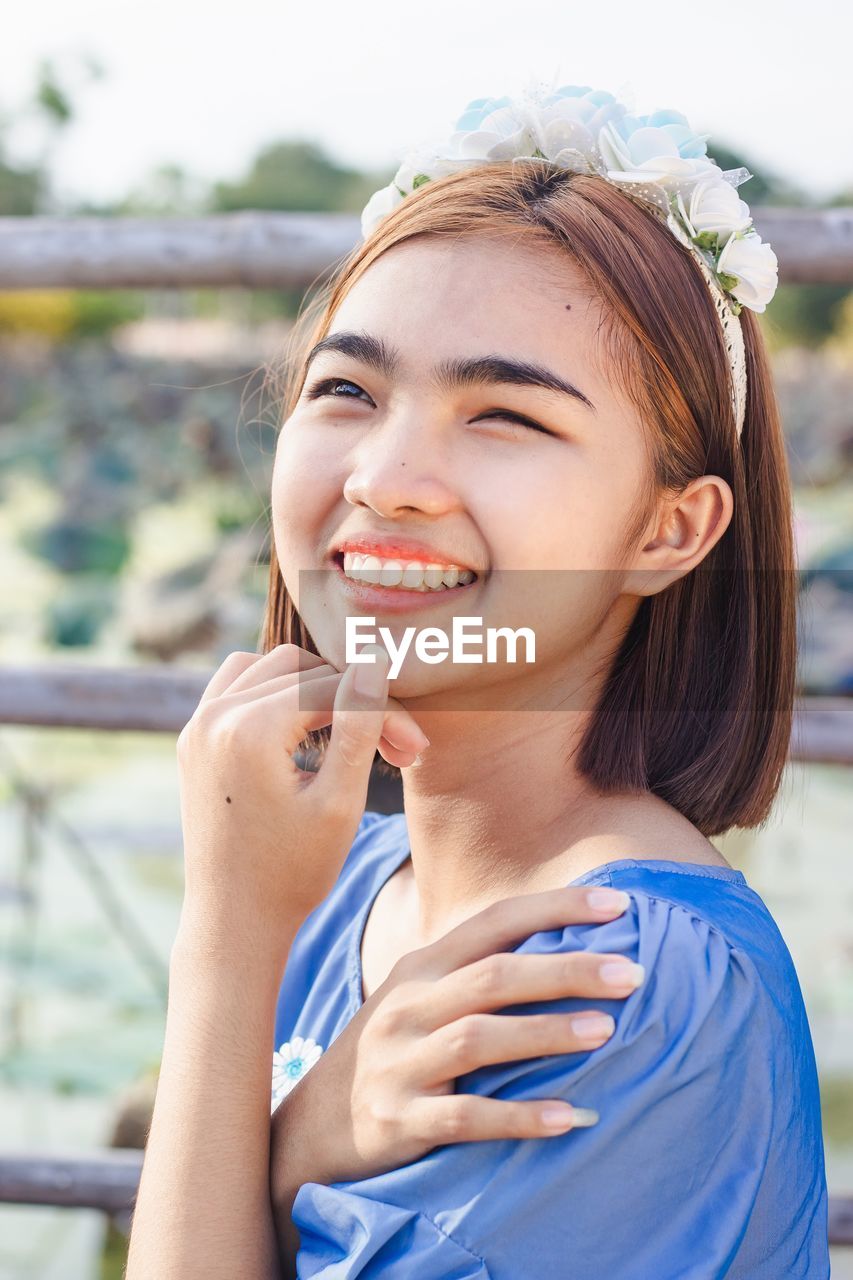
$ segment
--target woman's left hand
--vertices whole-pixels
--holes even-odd
[[[495,1011],[530,1002],[558,1001],[573,997],[611,1003],[629,997],[642,979],[642,968],[618,953],[578,950],[547,955],[505,951],[534,934],[576,924],[609,923],[627,910],[629,895],[600,887],[568,887],[503,899],[477,913],[434,942],[404,955],[296,1087],[280,1101],[273,1114],[272,1193],[285,1251],[294,1254],[296,1245],[289,1217],[298,1187],[307,1181],[324,1183],[365,1179],[415,1161],[440,1144],[500,1139],[553,1137],[598,1118],[559,1097],[506,1100],[456,1091],[458,1078],[481,1067],[554,1054],[587,1053],[604,1045],[615,1030],[614,1017],[597,1009],[514,1015]],[[548,1110],[560,1113],[549,1121]]]

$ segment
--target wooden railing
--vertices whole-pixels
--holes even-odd
[[[360,240],[360,220],[352,214],[306,214],[250,211],[193,218],[0,217],[0,289],[63,287],[75,288],[306,287],[324,270],[346,255]],[[853,283],[853,208],[804,209],[757,206],[752,211],[755,228],[771,243],[780,264],[780,279],[792,283]]]
[[[142,1166],[143,1152],[135,1149],[115,1149],[95,1155],[84,1153],[44,1156],[8,1153],[0,1155],[0,1203],[38,1204],[70,1208],[100,1209],[112,1213],[133,1210]],[[853,1198],[829,1196],[829,1236],[831,1245],[853,1245]]]
[[[252,211],[195,218],[0,218],[0,289],[67,288],[307,287],[349,253],[360,239],[359,220],[350,214],[293,214]],[[191,716],[211,672],[188,668],[148,667],[104,669],[53,663],[44,666],[0,667],[0,723],[177,733]],[[113,1213],[133,1207],[143,1155],[138,1150],[104,1150],[92,1154],[0,1154],[0,1202],[102,1209]],[[780,264],[780,279],[789,283],[853,284],[853,208],[806,209],[754,207],[754,225],[772,244]],[[853,766],[853,698],[804,697],[797,705],[790,759]],[[853,1246],[853,1195],[830,1198],[830,1243]]]
[[[41,666],[0,666],[0,723],[10,724],[128,731],[179,732],[190,718],[213,671],[167,666],[95,668],[78,664],[52,663]],[[853,699],[842,697],[806,697],[796,704],[790,758],[805,762],[853,765]]]

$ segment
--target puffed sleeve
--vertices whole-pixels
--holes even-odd
[[[766,996],[751,959],[692,911],[640,892],[622,917],[602,925],[584,925],[533,935],[515,950],[543,953],[581,949],[622,953],[646,966],[645,983],[626,1000],[570,999],[514,1006],[507,1013],[555,1012],[599,1008],[614,1014],[616,1034],[600,1049],[485,1067],[459,1078],[456,1090],[507,1099],[561,1098],[601,1113],[598,1125],[543,1139],[481,1141],[441,1146],[409,1165],[360,1181],[300,1187],[292,1214],[302,1240],[296,1267],[299,1280],[376,1280],[382,1278],[522,1280],[533,1277],[569,1277],[573,1280],[708,1280],[729,1275],[751,1216],[768,1155],[774,1120],[774,1049]],[[807,1260],[782,1262],[775,1240],[763,1244],[766,1268],[733,1273],[759,1277],[812,1276]],[[780,1220],[802,1207],[776,1205]]]

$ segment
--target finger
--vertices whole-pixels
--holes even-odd
[[[221,695],[238,678],[260,660],[260,655],[238,651],[228,654],[220,666],[210,679],[201,696],[197,706],[201,706]]]
[[[247,691],[232,698],[220,698],[210,713],[214,719],[212,727],[223,747],[229,750],[238,740],[255,745],[262,743],[271,751],[282,753],[278,766],[286,776],[304,781],[313,772],[298,767],[293,757],[311,729],[319,729],[329,722],[335,694],[342,677],[336,673],[332,676],[318,677],[312,682],[313,686],[327,685],[319,701],[320,710],[306,710],[300,703],[301,689],[292,682],[284,683],[276,690],[261,697],[254,697]]]
[[[602,887],[586,888],[568,887],[503,899],[479,912],[418,953],[434,976],[445,974],[500,950],[509,949],[536,932],[560,929],[579,923],[598,923],[613,919],[624,912],[630,903],[630,897],[624,892]]]
[[[404,751],[388,742],[384,735],[378,745],[379,754],[390,764],[400,768],[405,768],[413,765],[419,754],[413,749]]]
[[[335,686],[327,684],[302,692],[303,686],[324,677],[334,676],[339,683],[344,677],[333,666],[318,659],[318,664],[311,668],[269,678],[257,683],[243,685],[238,679],[220,696],[226,700],[247,703],[294,686],[300,690],[299,701],[302,709],[314,711],[328,710],[328,718],[320,724],[312,723],[315,729],[332,723]],[[386,705],[386,713],[379,748],[383,756],[389,763],[405,767],[411,764],[415,756],[429,745],[429,740],[405,708],[390,698]],[[325,696],[328,689],[332,689],[331,696]]]
[[[315,666],[324,660],[293,644],[281,644],[264,655],[239,651],[232,652],[223,661],[208,683],[199,701],[200,706],[225,693],[250,686],[268,677],[272,668],[277,674]]]
[[[295,722],[303,740],[308,731],[323,728],[332,722],[334,698],[344,676],[328,663],[321,663],[316,667],[273,678],[235,691],[233,686],[218,697],[221,705],[248,705],[288,690],[295,690],[298,707],[303,714]],[[387,705],[382,737],[379,741],[379,750],[388,762],[402,768],[412,763],[420,751],[430,742],[403,707],[397,704]],[[392,733],[394,741],[388,741],[387,734]],[[316,682],[310,690],[305,688],[312,682]]]
[[[291,756],[304,740],[310,730],[322,728],[332,720],[335,697],[343,679],[339,672],[328,675],[319,674],[303,686],[292,678],[267,682],[278,687],[260,694],[255,690],[247,690],[222,703],[224,717],[236,717],[239,724],[252,727],[244,729],[248,736],[274,742],[286,749]]]
[[[611,1015],[600,1011],[580,1010],[574,1013],[514,1015],[475,1013],[441,1027],[423,1039],[419,1044],[417,1068],[419,1086],[429,1089],[484,1066],[532,1058],[589,1051],[605,1044],[615,1031],[615,1020]]]
[[[305,675],[319,667],[329,666],[323,658],[293,643],[287,643],[276,646],[264,655],[256,655],[256,661],[245,666],[224,692],[231,694],[259,685],[269,680],[288,675],[298,676]]]
[[[546,955],[533,955],[499,952],[455,970],[438,981],[426,984],[418,1005],[418,1026],[429,1031],[469,1015],[526,1003],[578,997],[586,998],[623,999],[637,989],[644,977],[643,966],[637,965],[620,953],[576,951]]]
[[[386,716],[383,728],[383,744],[386,743],[392,748],[406,755],[415,754],[425,750],[430,744],[429,739],[414,719],[408,710],[393,698],[389,697],[386,706]],[[389,763],[398,763],[395,759]]]
[[[253,673],[247,672],[244,678],[237,680],[219,696],[224,700],[247,704],[285,689],[292,688],[299,692],[302,686],[325,677],[336,676],[339,681],[343,677],[329,663],[321,663],[309,669],[271,676],[259,681],[253,678]],[[305,697],[308,706],[315,707],[315,696],[312,691]]]
[[[292,679],[281,681],[281,687],[257,697],[254,690],[243,691],[230,705],[243,707],[242,714],[247,722],[252,718],[253,725],[252,736],[276,739],[291,755],[304,740],[309,731],[333,724],[333,733],[337,714],[336,708],[340,690],[344,685],[345,672],[322,675],[318,672],[315,679],[304,685]],[[317,780],[327,769],[332,740],[317,775]],[[385,708],[379,707],[378,722],[381,730],[381,715]],[[351,704],[356,696],[350,692]]]
[[[385,649],[373,644],[362,651],[371,661],[349,665],[336,693],[329,741],[318,775],[318,791],[345,812],[363,812],[371,769],[383,730],[388,694],[388,676],[390,657]]]
[[[218,696],[228,696],[249,690],[256,696],[264,696],[287,686],[288,681],[307,683],[320,675],[327,676],[337,672],[342,677],[343,673],[321,658],[297,645],[281,645],[264,655],[263,664],[257,654],[232,654],[231,657],[247,659],[241,670],[234,663],[234,677],[230,684],[223,687]],[[407,765],[421,752],[429,747],[429,739],[409,711],[394,699],[389,697],[379,748],[389,764]],[[312,689],[305,699],[306,709],[319,710],[319,705],[315,700],[315,693]],[[274,670],[265,660],[276,655]]]
[[[574,1106],[562,1099],[527,1101],[509,1101],[467,1094],[453,1094],[437,1097],[417,1097],[410,1102],[407,1111],[406,1131],[419,1141],[436,1145],[494,1139],[544,1137],[566,1132],[573,1128],[586,1128],[598,1123],[599,1115],[594,1109]],[[560,1123],[554,1123],[548,1119],[549,1113],[561,1116]]]
[[[313,783],[327,768],[324,762],[318,771],[299,768],[292,757],[311,730],[324,728],[334,721],[336,696],[344,681],[344,675],[335,671],[326,676],[319,668],[304,677],[307,683],[303,686],[301,677],[282,677],[220,699],[219,704],[225,717],[234,720],[233,729],[245,734],[254,741],[263,738],[277,748],[283,748],[285,756],[282,766],[291,777],[302,779],[309,775]],[[413,751],[408,756],[398,752],[402,765],[410,763],[414,755]],[[367,796],[367,783],[359,807],[363,811]],[[367,780],[378,743],[374,747],[367,770]],[[380,707],[380,724],[385,709]]]

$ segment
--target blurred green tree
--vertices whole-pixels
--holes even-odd
[[[76,68],[59,72],[52,60],[41,60],[36,70],[34,85],[27,99],[14,112],[0,114],[0,215],[25,216],[49,211],[53,195],[50,176],[58,140],[74,119],[73,92],[68,83],[76,76],[80,83],[102,78],[104,73],[100,64],[89,55],[82,55]],[[21,124],[35,126],[41,138],[38,156],[26,164],[10,161],[8,142],[13,130]]]
[[[26,216],[34,214],[42,199],[45,190],[46,180],[44,173],[38,169],[15,165],[5,159],[2,138],[0,138],[0,216]]]
[[[259,152],[243,178],[233,182],[217,182],[212,190],[211,207],[218,212],[246,209],[277,210],[299,212],[330,211],[358,212],[375,188],[368,174],[337,163],[315,142],[295,139],[274,142]]]
[[[60,81],[52,62],[42,61],[39,67],[34,98],[34,103],[55,126],[60,128],[69,124],[73,117],[73,110],[68,90]]]
[[[392,174],[369,174],[340,164],[330,157],[319,144],[306,140],[278,140],[262,149],[251,163],[244,177],[235,181],[215,183],[211,193],[210,208],[218,212],[229,212],[247,209],[274,210],[293,212],[360,212],[374,190],[390,181]],[[249,320],[260,320],[277,315],[295,317],[304,292],[299,289],[255,290],[249,304]]]
[[[154,168],[121,199],[107,205],[91,206],[89,211],[107,216],[194,216],[204,214],[209,206],[209,184],[193,175],[182,164],[167,162]]]

